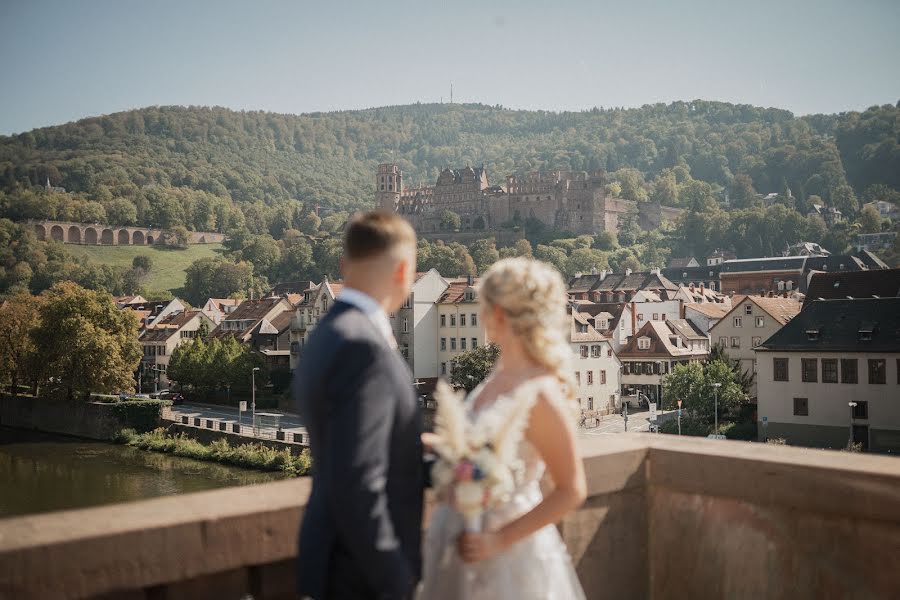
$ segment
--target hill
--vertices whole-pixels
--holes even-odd
[[[857,209],[857,198],[878,183],[891,190],[900,190],[900,108],[888,104],[863,112],[798,118],[784,110],[697,100],[629,109],[595,109],[578,113],[512,110],[484,105],[421,104],[339,112],[292,115],[197,107],[149,107],[0,138],[0,215],[15,219],[76,217],[164,227],[183,224],[193,229],[227,230],[237,228],[278,236],[287,228],[300,228],[300,221],[317,206],[335,211],[371,206],[374,170],[378,162],[393,161],[403,168],[408,183],[432,182],[443,165],[485,164],[493,182],[502,182],[504,175],[541,169],[604,170],[612,174],[626,167],[641,172],[640,187],[623,186],[623,194],[639,200],[653,192],[654,180],[680,164],[694,177],[722,190],[733,186],[736,175],[746,175],[755,190],[766,192],[789,190],[802,201],[813,194],[851,214]],[[28,191],[48,180],[76,194],[76,199],[34,200]],[[663,200],[676,205],[683,201],[663,196]]]
[[[107,265],[115,268],[130,269],[135,256],[143,255],[151,257],[153,268],[144,283],[144,287],[151,292],[169,291],[175,294],[185,285],[185,270],[193,261],[204,258],[213,258],[221,255],[224,247],[220,244],[210,244],[208,245],[190,245],[187,249],[181,250],[150,246],[104,246],[66,245],[65,249],[77,259],[84,259],[94,265]]]

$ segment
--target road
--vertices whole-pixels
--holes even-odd
[[[176,406],[172,406],[172,410],[181,414],[193,417],[216,419],[231,421],[238,421],[238,411],[234,408],[215,405],[184,403]],[[281,426],[284,431],[303,430],[303,423],[298,415],[272,409],[258,409],[258,413],[282,414]],[[241,421],[246,425],[251,425],[251,415],[249,410],[241,414]]]
[[[594,428],[581,428],[579,432],[581,436],[589,437],[621,433],[625,431],[623,415],[615,414],[603,417],[598,427]],[[647,432],[649,429],[649,410],[642,410],[644,411],[629,412],[628,421],[628,432],[639,431]]]

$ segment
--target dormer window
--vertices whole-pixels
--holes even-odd
[[[871,341],[875,330],[875,324],[870,322],[865,322],[860,325],[858,332],[858,339],[861,341]]]
[[[579,324],[579,332],[582,333],[587,333],[588,331],[588,326],[585,324]]]
[[[638,350],[649,350],[650,346],[650,337],[642,337],[638,339]]]
[[[817,340],[819,336],[819,329],[807,329],[806,332],[808,339],[808,340],[813,341]]]
[[[607,320],[601,320],[603,321],[598,321],[598,327],[600,330],[604,330],[608,329],[609,324]]]

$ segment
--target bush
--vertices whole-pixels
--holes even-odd
[[[167,401],[154,399],[131,399],[121,400],[117,398],[113,401],[103,401],[108,404],[110,413],[129,428],[133,429],[140,433],[148,432],[159,426],[162,407],[171,404]]]
[[[683,413],[681,420],[681,434],[685,436],[705,437],[711,432],[712,426],[699,418]],[[660,425],[659,430],[662,433],[678,435],[678,419],[674,418]]]
[[[720,427],[720,433],[724,434],[727,439],[737,440],[754,441],[757,439],[757,424],[754,422],[743,422],[741,423],[729,423]]]
[[[113,441],[156,452],[167,453],[183,457],[266,471],[280,471],[292,477],[302,476],[309,473],[311,466],[311,457],[306,449],[299,456],[295,456],[287,449],[277,450],[261,444],[243,444],[232,447],[226,439],[218,439],[207,445],[181,434],[170,436],[162,427],[146,433],[138,433],[131,429],[124,429],[114,436]]]

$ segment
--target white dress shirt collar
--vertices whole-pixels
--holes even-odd
[[[391,347],[396,347],[396,342],[388,316],[378,302],[373,298],[367,294],[358,290],[345,286],[338,296],[337,300],[351,305],[355,307],[365,314],[373,323]]]

